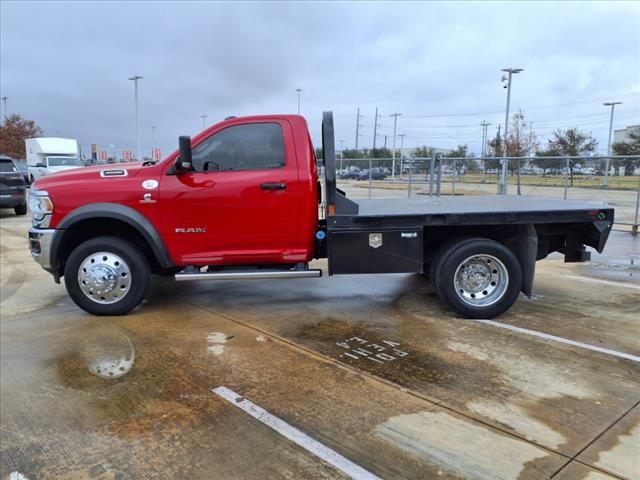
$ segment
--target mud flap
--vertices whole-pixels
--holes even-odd
[[[524,225],[518,225],[518,238],[516,254],[522,269],[522,283],[521,290],[527,297],[531,298],[532,294],[538,245],[538,239],[536,230],[534,224],[528,224]]]

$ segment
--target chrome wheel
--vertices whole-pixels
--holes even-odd
[[[110,252],[96,252],[85,258],[81,263],[78,273],[78,283],[83,294],[94,302],[101,304],[112,304],[117,302],[124,298],[130,290],[131,286],[131,272],[129,267],[125,261],[119,256]]]
[[[454,288],[457,295],[462,301],[469,305],[476,307],[485,307],[493,304],[497,302],[504,296],[509,284],[509,276],[506,268],[502,261],[491,255],[486,255],[480,254],[469,257],[460,264],[456,270],[454,276]]]

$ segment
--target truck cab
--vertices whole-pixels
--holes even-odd
[[[32,187],[29,200],[34,224],[28,235],[33,258],[59,281],[61,277],[75,304],[95,315],[124,315],[142,302],[148,290],[151,274],[172,275],[177,281],[320,277],[323,271],[308,264],[315,258],[328,258],[328,274],[420,273],[430,277],[440,298],[460,316],[487,319],[507,311],[521,292],[531,296],[535,262],[554,251],[563,252],[566,261],[587,261],[586,245],[602,251],[613,221],[613,210],[607,206],[532,197],[494,196],[443,199],[351,201],[336,185],[335,154],[332,112],[325,112],[323,119],[323,179],[318,176],[317,162],[305,119],[297,115],[276,115],[229,118],[193,137],[179,137],[180,148],[162,161],[89,167],[38,179]]]

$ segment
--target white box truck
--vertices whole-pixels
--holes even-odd
[[[79,149],[77,140],[72,139],[49,137],[25,139],[27,161],[29,177],[31,182],[50,173],[54,173],[84,166],[79,155]]]

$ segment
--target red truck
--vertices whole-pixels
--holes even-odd
[[[419,273],[429,276],[440,299],[463,318],[490,318],[505,312],[521,293],[531,296],[536,261],[558,250],[569,263],[589,260],[585,245],[602,252],[612,226],[614,211],[605,204],[522,196],[492,196],[352,201],[336,186],[333,120],[331,112],[324,112],[322,130],[323,160],[317,161],[305,118],[295,115],[270,115],[227,119],[192,138],[180,137],[178,150],[162,161],[90,167],[37,179],[31,190],[29,203],[34,222],[28,237],[33,258],[59,282],[63,277],[69,295],[80,308],[95,315],[125,315],[142,302],[148,291],[152,274],[170,275],[181,281],[321,277],[322,270],[308,268],[313,258],[328,258],[328,274]],[[319,164],[324,167],[324,178],[318,177]]]

